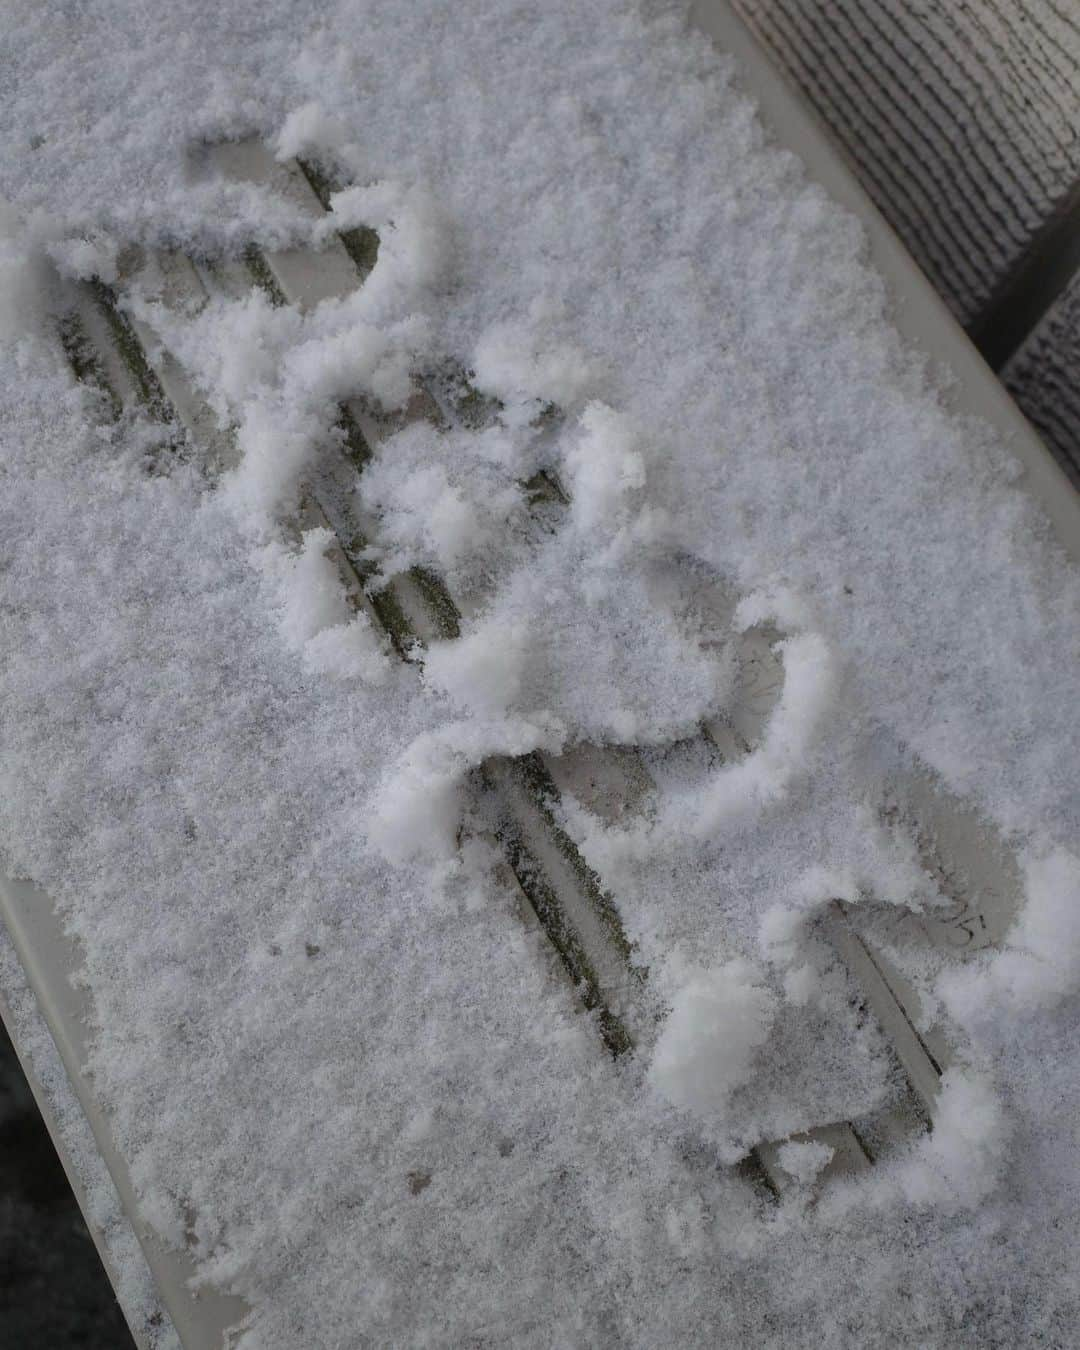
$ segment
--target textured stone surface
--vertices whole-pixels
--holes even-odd
[[[810,100],[844,150],[868,192],[960,321],[966,325],[993,365],[1032,336],[1003,373],[1012,394],[1075,480],[1080,476],[1080,282],[1039,322],[1044,277],[1060,272],[1063,252],[1080,229],[1077,190],[1080,178],[1080,10],[1074,0],[974,0],[962,5],[933,0],[733,0],[774,57]]]

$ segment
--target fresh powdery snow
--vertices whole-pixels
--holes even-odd
[[[204,1280],[244,1299],[243,1350],[359,1346],[1069,1346],[1079,1317],[1080,737],[1075,705],[1080,589],[994,435],[949,413],[938,373],[899,341],[857,225],[766,140],[732,65],[688,29],[681,4],[399,0],[39,3],[4,14],[0,171],[0,840],[7,868],[44,886],[80,945],[96,1023],[88,1070],[153,1225],[193,1253]],[[79,278],[118,279],[129,244],[233,261],[247,248],[313,247],[354,226],[379,232],[379,259],[363,288],[303,312],[254,290],[167,312],[144,284],[126,303],[192,373],[236,459],[218,480],[136,411],[110,422],[64,361],[55,318]],[[649,993],[634,1052],[613,1058],[564,976],[495,843],[483,762],[530,752],[616,765],[622,785],[603,802],[564,786],[557,817],[614,898]],[[401,408],[418,379],[458,367],[489,414],[442,428],[416,420],[379,441],[354,490],[379,529],[369,561],[389,577],[419,566],[444,577],[463,608],[462,630],[403,662],[376,625],[346,601],[328,528],[298,529],[301,485],[335,452],[340,400]],[[903,969],[952,1046],[931,1131],[914,1129],[871,1169],[827,1181],[835,1146],[811,1127],[873,1118],[903,1096],[902,1076],[825,933],[837,901]],[[1020,894],[1019,915],[993,948],[964,960],[901,941],[896,915],[940,912],[948,893],[889,794],[914,779],[978,820]],[[318,223],[280,195],[215,171],[211,145],[246,138],[316,162],[343,187]],[[731,713],[750,635],[771,646],[783,683],[748,754],[720,756],[698,732]],[[790,1186],[770,1197],[739,1162],[770,1141]],[[542,472],[561,498],[537,514],[528,487]]]

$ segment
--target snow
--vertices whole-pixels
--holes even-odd
[[[1017,1001],[1022,1004],[1033,999],[1062,997],[1075,988],[1080,974],[1080,859],[1064,848],[1054,848],[1044,853],[1034,851],[1023,859],[1026,903],[1006,941],[1009,947],[1018,949],[1038,964],[1039,969],[1030,973],[1017,992]]]
[[[330,202],[331,216],[317,228],[315,238],[363,224],[379,233],[379,257],[367,283],[365,301],[372,309],[390,311],[411,306],[428,290],[437,289],[446,281],[451,258],[447,228],[434,199],[421,187],[406,188],[392,181],[365,187],[354,187],[332,195]]]
[[[766,1044],[775,1015],[774,997],[751,966],[745,961],[733,960],[714,969],[691,972],[676,993],[655,1047],[650,1070],[651,1083],[669,1102],[701,1117],[706,1127],[723,1118],[733,1090],[747,1080],[751,1058]]]
[[[965,1021],[982,1017],[987,999],[1021,1008],[1044,1003],[1052,1005],[1075,990],[1080,974],[1080,859],[1064,848],[1040,849],[1036,844],[1021,857],[1024,876],[1025,905],[1007,934],[1003,947],[974,978],[966,971],[947,971],[940,980],[940,991],[948,1006]]]
[[[467,774],[491,756],[518,756],[539,748],[559,751],[566,731],[557,721],[493,720],[450,721],[434,731],[424,731],[413,740],[385,774],[375,801],[368,835],[374,847],[391,863],[419,857],[452,858],[466,807],[464,783]]]
[[[777,1153],[781,1167],[800,1184],[806,1185],[814,1181],[831,1160],[835,1151],[832,1147],[818,1141],[789,1141],[781,1146]]]
[[[555,345],[545,341],[545,329],[565,316],[565,307],[550,304],[545,297],[537,296],[528,305],[529,322],[507,320],[488,327],[476,341],[471,362],[479,385],[508,405],[510,423],[530,421],[550,400],[567,411],[574,410],[597,382],[597,374],[587,356],[581,349],[564,342]]]
[[[383,645],[366,615],[361,614],[346,623],[334,625],[322,630],[307,641],[304,648],[305,664],[309,670],[343,680],[359,680],[377,684],[385,681],[390,667],[389,661]]]
[[[380,511],[379,543],[383,551],[383,570],[388,576],[418,563],[436,565],[443,574],[465,580],[493,541],[507,529],[507,522],[520,513],[521,493],[516,483],[506,483],[504,468],[492,472],[485,453],[478,455],[475,445],[462,446],[460,456],[456,453],[461,436],[450,432],[440,434],[424,422],[405,429],[382,445],[368,471],[370,479],[365,489],[366,501]]]
[[[527,659],[527,634],[521,627],[500,627],[498,643],[492,642],[490,633],[481,629],[452,642],[438,642],[430,646],[425,659],[425,680],[434,689],[441,690],[463,711],[479,715],[504,715],[511,704],[518,699]]]
[[[1077,940],[1080,589],[993,433],[952,416],[937,373],[898,340],[857,226],[768,144],[730,65],[687,31],[679,6],[553,3],[537,14],[499,3],[130,4],[81,8],[42,3],[10,16],[5,42],[0,423],[0,850],[47,889],[82,946],[95,1017],[91,1073],[154,1225],[251,1310],[239,1346],[394,1344],[1067,1345],[1080,1307],[1072,1252],[1078,1205]],[[110,269],[128,243],[186,248],[204,263],[244,249],[328,246],[328,230],[359,222],[380,229],[379,261],[362,289],[303,311],[252,292],[171,313],[147,291],[134,309],[190,372],[239,452],[216,487],[136,412],[109,425],[71,378],[52,334],[61,278]],[[1023,903],[1002,948],[961,960],[897,938],[889,949],[947,1024],[957,1061],[944,1076],[936,1125],[862,1176],[815,1190],[826,1146],[793,1138],[824,1122],[873,1120],[903,1095],[898,1070],[826,935],[830,900],[878,922],[948,909],[952,885],[886,802],[916,776],[965,802],[1017,861]],[[489,759],[537,750],[624,774],[617,820],[592,807],[586,774],[553,809],[616,900],[655,1012],[634,1053],[614,1063],[568,987],[495,848],[474,771]],[[303,482],[333,463],[342,398],[392,412],[453,361],[493,403],[488,426],[407,424],[378,443],[352,494],[380,526],[371,557],[387,576],[433,566],[462,600],[462,636],[403,664],[346,597],[321,527],[295,538]],[[205,146],[254,133],[278,153],[319,158],[346,183],[323,222],[262,186],[227,181]],[[815,1204],[770,1207],[729,1164],[766,1139]],[[570,498],[533,511],[523,485],[543,469]],[[727,752],[697,733],[704,720],[748,729]]]
[[[307,669],[345,680],[358,679],[374,684],[385,683],[391,668],[385,639],[381,639],[365,611],[354,612],[348,601],[337,566],[328,555],[336,540],[330,529],[322,527],[306,530],[296,552],[288,552],[275,545],[267,545],[259,559],[266,573],[278,580],[280,600],[279,628],[286,647],[302,654]]]
[[[972,1209],[998,1182],[1011,1128],[987,1076],[975,1072],[952,1069],[943,1076],[939,1106],[933,1131],[917,1147],[918,1161],[926,1164],[923,1168],[913,1167],[907,1177],[900,1172],[909,1195],[917,1203],[935,1205],[947,1211]]]

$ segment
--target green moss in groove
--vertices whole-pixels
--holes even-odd
[[[421,594],[440,636],[444,639],[457,639],[461,634],[461,614],[444,583],[438,575],[426,567],[415,566],[410,569],[409,576]]]
[[[391,588],[387,585],[376,589],[370,584],[376,573],[376,565],[363,555],[368,547],[367,539],[357,530],[346,540],[335,530],[336,537],[349,566],[368,599],[377,620],[389,639],[396,652],[402,659],[409,660],[417,642],[417,636]]]
[[[530,506],[538,506],[556,504],[563,507],[569,504],[569,497],[559,481],[552,471],[542,469],[523,482],[522,486],[525,492],[527,501]]]
[[[372,450],[357,421],[344,403],[339,410],[338,428],[343,434],[343,447],[346,457],[359,474],[372,458]]]
[[[360,226],[338,231],[338,237],[358,270],[362,280],[366,279],[377,263],[379,247],[379,236],[375,230],[367,226]],[[330,199],[343,185],[313,161],[300,158],[295,161],[325,210],[330,211]]]
[[[647,978],[647,971],[633,962],[633,946],[627,935],[617,908],[610,894],[602,887],[599,877],[588,865],[577,846],[555,819],[552,807],[559,799],[558,789],[547,770],[539,753],[533,752],[512,761],[522,784],[536,808],[541,814],[560,852],[572,868],[590,904],[631,973],[640,980]]]
[[[97,351],[86,332],[76,311],[70,311],[61,318],[58,329],[60,342],[66,357],[77,380],[98,392],[102,397],[109,420],[118,420],[122,410],[121,400],[109,381]]]
[[[109,328],[112,339],[133,380],[140,399],[154,418],[164,423],[176,423],[175,414],[132,326],[119,308],[115,294],[110,286],[95,278],[87,284]]]
[[[244,251],[243,260],[256,286],[265,293],[274,307],[284,307],[287,303],[287,299],[280,287],[260,249],[254,245],[249,245]]]
[[[574,985],[580,989],[585,1009],[595,1013],[601,1036],[608,1049],[616,1058],[633,1049],[632,1037],[620,1019],[606,1006],[597,976],[576,931],[569,922],[553,889],[529,851],[512,828],[505,826],[500,830],[500,839],[513,872],[540,924],[558,954]]]

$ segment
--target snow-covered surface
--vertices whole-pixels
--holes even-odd
[[[89,1068],[151,1218],[170,1241],[193,1246],[206,1278],[250,1305],[243,1346],[394,1344],[1067,1344],[1080,1301],[1070,1258],[1076,1236],[1079,739],[1073,705],[1080,590],[995,436],[948,413],[924,364],[898,341],[855,223],[806,183],[793,157],[769,149],[728,65],[667,6],[553,4],[538,14],[498,3],[203,6],[188,0],[166,8],[37,6],[7,22],[2,299],[0,842],[11,866],[46,886],[82,943],[98,1031]],[[161,473],[160,432],[136,416],[108,426],[63,364],[50,311],[76,275],[115,276],[125,244],[180,245],[199,257],[321,242],[326,229],[278,195],[218,172],[208,142],[249,135],[322,160],[353,185],[333,201],[338,224],[379,229],[379,262],[364,288],[304,313],[253,293],[170,314],[145,286],[135,311],[187,366],[241,449],[240,466],[209,492],[194,454]],[[560,818],[615,897],[662,1020],[613,1062],[522,916],[467,771],[492,754],[639,746],[652,783],[618,819],[564,793]],[[503,405],[495,426],[440,431],[420,422],[382,440],[358,484],[388,572],[420,563],[445,573],[467,614],[462,636],[405,665],[336,590],[325,533],[292,538],[301,481],[334,453],[338,401],[361,394],[391,407],[451,358]],[[778,1205],[764,1201],[730,1165],[753,1144],[880,1112],[901,1094],[897,1070],[822,930],[834,898],[878,928],[953,1046],[932,1135],[914,1133],[868,1172],[813,1193],[829,1146],[792,1140],[778,1155],[799,1186]],[[1019,878],[1027,906],[1001,947],[958,961],[897,937],[886,920],[906,907],[944,913],[951,880],[930,868],[905,812],[887,806],[915,776],[977,811]],[[784,679],[749,754],[721,765],[696,727],[738,717],[748,696],[746,631],[775,644]],[[541,468],[557,473],[571,501],[536,529],[521,485]]]

